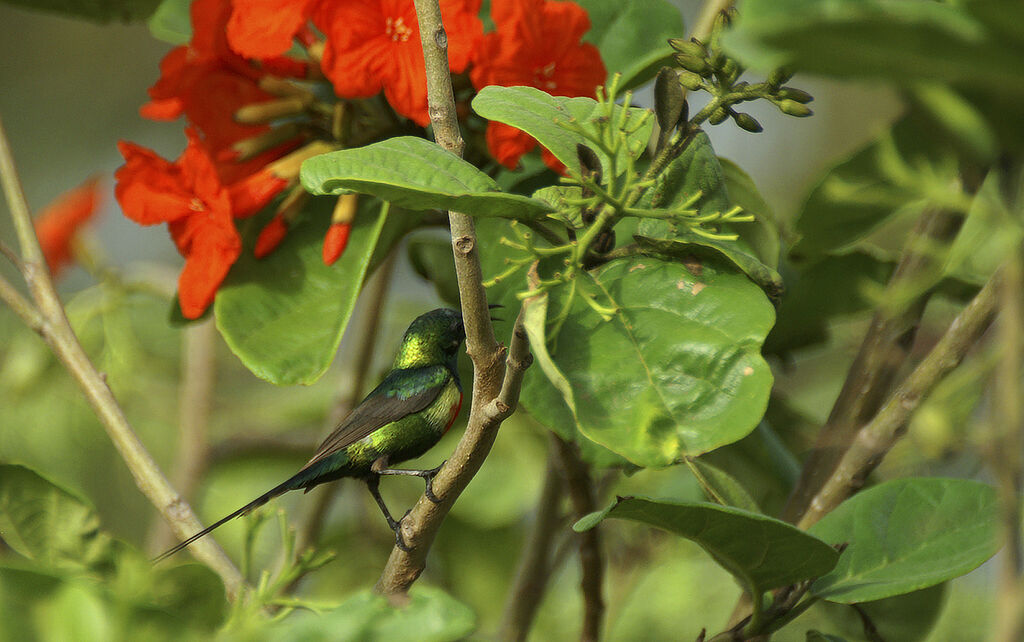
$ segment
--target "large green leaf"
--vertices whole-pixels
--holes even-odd
[[[810,263],[800,265],[799,271],[787,273],[785,292],[778,310],[778,321],[765,342],[765,352],[780,354],[825,341],[828,337],[828,322],[833,317],[852,314],[869,309],[878,303],[879,297],[892,273],[893,263],[878,258],[866,252],[856,251],[847,254],[825,255]]]
[[[676,159],[672,161],[636,206],[642,209],[679,210],[699,194],[699,200],[692,207],[702,216],[725,213],[736,203],[758,218],[754,223],[738,224],[723,232],[737,233],[739,238],[732,240],[717,239],[698,234],[685,226],[673,226],[661,219],[645,218],[640,221],[636,240],[642,248],[668,258],[685,262],[691,259],[729,260],[774,297],[782,291],[781,276],[764,262],[776,264],[778,257],[778,240],[770,212],[748,176],[731,163],[728,175],[741,199],[733,202],[727,189],[727,176],[705,133],[699,132]],[[758,256],[762,253],[768,257],[763,261]]]
[[[4,3],[35,10],[39,10],[61,14],[68,17],[82,18],[101,23],[120,22],[127,23],[145,19],[153,13],[160,0],[3,0]]]
[[[513,87],[489,86],[482,88],[472,102],[473,109],[482,117],[510,125],[528,133],[547,149],[573,173],[579,174],[579,161],[577,155],[577,144],[587,142],[580,134],[571,130],[570,122],[598,135],[597,123],[606,117],[595,99],[553,96],[533,87]],[[643,152],[651,134],[654,120],[649,110],[629,107],[629,116],[625,128],[629,132],[628,141],[616,155],[616,175],[624,171],[628,154],[637,157]],[[611,159],[600,150],[594,149],[600,159],[604,173],[611,174]],[[623,107],[615,106],[613,113],[617,119]]]
[[[780,256],[781,245],[779,235],[779,228],[774,213],[757,188],[752,178],[735,163],[727,159],[718,157],[726,190],[731,204],[739,206],[746,212],[754,216],[755,220],[752,224],[737,225],[734,230],[752,249],[756,257],[769,268],[777,268]]]
[[[591,23],[591,28],[583,38],[598,47],[608,72],[608,83],[616,72],[622,74],[621,84],[623,88],[635,87],[651,79],[660,67],[667,62],[675,52],[666,44],[669,38],[682,37],[686,30],[679,9],[664,0],[634,0],[627,2],[604,0],[578,0],[578,4],[587,10]]]
[[[765,70],[784,65],[792,65],[806,71],[843,77],[876,77],[899,81],[930,79],[963,83],[1023,95],[1024,91],[1020,69],[1024,63],[1024,49],[1001,33],[974,16],[960,3],[925,0],[747,0],[733,30],[723,36],[724,47],[753,69]],[[1021,17],[1020,4],[1016,3],[1015,12],[999,19],[1005,23]]]
[[[471,609],[442,590],[432,587],[418,585],[411,590],[409,603],[399,608],[391,606],[386,597],[369,590],[355,594],[336,608],[321,615],[306,613],[297,615],[280,622],[266,639],[286,639],[310,642],[343,642],[348,641],[371,642],[393,642],[397,640],[421,640],[425,642],[440,642],[463,639],[473,631],[476,625],[476,617]]]
[[[753,430],[764,413],[773,376],[758,350],[774,319],[773,309],[764,294],[742,274],[709,262],[694,262],[686,266],[644,257],[612,262],[576,279],[598,303],[616,309],[610,319],[600,315],[579,296],[567,301],[569,287],[561,287],[552,293],[549,316],[569,304],[569,313],[558,332],[551,358],[572,385],[581,433],[640,466],[664,466],[738,440]],[[531,389],[524,388],[528,408]]]
[[[660,528],[695,542],[754,594],[824,575],[835,566],[839,556],[835,549],[819,539],[777,519],[732,507],[703,503],[677,503],[638,497],[620,497],[605,510],[585,516],[574,525],[574,530],[581,531],[591,528],[604,519],[609,517],[636,521]]]
[[[791,256],[812,261],[825,253],[844,249],[867,236],[905,206],[914,203],[923,206],[926,186],[917,184],[913,176],[893,174],[907,167],[917,167],[944,177],[935,181],[955,185],[958,178],[957,162],[952,149],[937,139],[935,129],[919,118],[903,118],[876,140],[829,169],[809,195],[795,221],[795,229],[802,237],[791,251]]]
[[[491,216],[526,220],[540,218],[552,210],[547,204],[521,195],[503,193],[494,180],[471,164],[431,142],[421,138],[408,136],[387,139],[367,146],[330,152],[307,160],[301,166],[301,179],[306,189],[314,194],[341,194],[351,192],[369,194],[409,210],[445,209],[478,216]]]
[[[254,374],[276,384],[310,383],[319,378],[331,363],[354,306],[387,215],[378,202],[364,197],[354,223],[347,249],[333,266],[324,266],[321,249],[323,236],[329,224],[332,199],[316,199],[307,209],[304,220],[294,227],[279,248],[262,260],[254,259],[248,243],[217,296],[214,307],[218,328],[231,349]]]
[[[995,490],[983,483],[967,480],[931,478],[912,478],[890,481],[861,492],[845,502],[810,529],[811,533],[832,544],[849,543],[835,569],[811,586],[815,595],[834,602],[853,603],[875,600],[911,592],[934,585],[972,570],[996,553],[999,547],[997,535],[998,517]]]
[[[112,550],[112,540],[99,530],[99,518],[92,506],[83,499],[49,481],[26,467],[9,464],[0,464],[0,538],[11,548],[44,567],[57,568],[86,569],[108,564]]]

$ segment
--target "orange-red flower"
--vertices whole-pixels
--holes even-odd
[[[233,182],[253,172],[292,149],[297,142],[291,141],[264,152],[244,163],[235,163],[231,146],[238,141],[269,131],[269,125],[238,124],[234,118],[235,112],[243,106],[275,99],[272,95],[259,88],[259,79],[270,71],[283,75],[306,76],[305,63],[285,58],[265,58],[256,62],[245,59],[229,47],[225,33],[232,7],[230,0],[196,0],[191,7],[193,37],[188,45],[175,48],[161,61],[161,78],[149,89],[150,101],[140,109],[142,116],[155,120],[173,120],[183,115],[200,131],[222,180],[226,182]]]
[[[383,90],[390,105],[400,114],[423,126],[428,125],[426,82],[421,44],[413,0],[349,0],[342,2],[327,2],[319,4],[314,14],[314,23],[328,36],[322,62],[323,71],[339,96],[351,98],[371,97]],[[479,18],[480,0],[440,0],[441,10],[448,39],[448,58],[451,71],[459,74],[467,68],[482,34],[482,24]]]
[[[226,32],[228,43],[235,52],[249,58],[262,59],[281,55],[291,49],[293,38],[303,30],[318,0],[233,0],[233,8]]]
[[[195,131],[190,129],[188,147],[173,164],[149,150],[130,142],[121,141],[118,146],[127,163],[116,171],[117,184],[115,194],[126,216],[144,226],[167,222],[171,235],[179,251],[187,259],[179,281],[179,298],[183,316],[198,319],[212,302],[217,290],[241,251],[241,241],[233,222],[233,217],[253,214],[288,183],[269,172],[262,172],[232,186],[225,186],[221,181],[208,154]]]
[[[94,177],[89,179],[81,185],[65,193],[45,208],[35,220],[34,226],[45,259],[54,278],[72,261],[71,243],[81,227],[93,218],[96,212],[99,199],[100,178]]]
[[[605,83],[606,71],[597,47],[579,41],[591,26],[586,11],[573,2],[538,0],[492,0],[491,13],[497,31],[485,35],[474,59],[470,79],[478,89],[488,85],[517,86],[531,86],[557,96],[593,96],[597,86]],[[490,153],[505,167],[514,168],[522,155],[536,147],[536,141],[525,133],[503,124],[492,122],[488,124],[487,140]],[[546,154],[545,161],[549,166],[556,167],[557,160]]]

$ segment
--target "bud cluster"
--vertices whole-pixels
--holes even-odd
[[[731,25],[734,9],[720,12],[705,43],[695,37],[688,40],[679,38],[669,39],[669,44],[675,51],[674,60],[681,68],[677,73],[680,85],[690,91],[705,90],[714,97],[706,109],[699,113],[691,124],[695,126],[705,119],[712,125],[717,125],[730,118],[741,128],[754,134],[763,130],[761,124],[749,114],[737,111],[732,107],[738,103],[759,99],[769,100],[785,114],[798,117],[810,116],[813,112],[805,105],[814,98],[805,91],[782,85],[794,76],[791,70],[780,68],[770,74],[766,81],[754,84],[738,80],[746,70],[740,63],[723,51],[720,44],[721,34]]]

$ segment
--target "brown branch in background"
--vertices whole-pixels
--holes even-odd
[[[960,228],[962,216],[945,211],[928,211],[922,214],[908,241],[876,313],[827,420],[802,468],[801,475],[783,510],[782,518],[793,523],[799,522],[811,500],[827,481],[856,436],[858,429],[875,415],[890,392],[897,375],[909,356],[920,320],[931,293],[930,285],[942,264],[945,252],[936,248],[948,246]],[[911,292],[919,293],[908,298]]]
[[[203,528],[190,506],[170,484],[134,432],[104,379],[89,359],[71,328],[44,261],[3,126],[0,121],[0,177],[19,241],[23,262],[22,271],[38,317],[25,309],[14,309],[47,343],[78,384],[134,478],[136,485],[171,525],[176,535],[183,539]],[[235,599],[244,588],[243,577],[214,540],[208,538],[193,545],[193,555],[219,575],[224,584],[229,599]],[[6,288],[0,287],[6,301],[20,305],[28,301],[9,298]]]
[[[364,287],[364,295],[366,315],[360,328],[355,348],[356,352],[352,361],[351,378],[348,386],[329,413],[326,429],[329,434],[352,410],[362,398],[373,359],[383,308],[397,260],[397,252],[392,251]],[[301,551],[314,544],[319,538],[329,509],[341,488],[341,484],[326,484],[320,489],[311,509],[306,515],[298,531],[295,550]]]
[[[1001,358],[995,381],[995,417],[991,424],[991,436],[986,445],[989,464],[994,474],[999,498],[1002,538],[1004,546],[1000,559],[995,634],[993,639],[1002,642],[1013,642],[1024,638],[1024,552],[1021,533],[1022,463],[1024,448],[1024,410],[1021,398],[1022,360],[1024,356],[1024,311],[1021,298],[1024,291],[1024,248],[1018,246],[1005,267],[1000,292],[1000,314],[997,337]]]
[[[179,449],[172,471],[172,482],[182,496],[188,501],[195,500],[194,494],[209,463],[210,446],[208,433],[213,391],[215,382],[215,350],[217,333],[212,318],[190,325],[183,330],[183,338],[178,406],[179,410]],[[158,553],[177,543],[166,522],[161,520],[154,525],[149,538],[149,550]]]
[[[565,524],[566,520],[560,509],[565,492],[558,448],[553,440],[558,438],[550,434],[546,472],[533,524],[523,548],[512,587],[503,613],[502,622],[497,639],[508,642],[521,642],[526,639],[554,568],[554,552],[556,535]]]
[[[574,535],[577,540],[581,567],[581,579],[580,584],[584,605],[584,615],[580,638],[584,642],[595,642],[600,639],[601,626],[604,613],[604,605],[602,596],[604,567],[600,536],[600,527],[596,527]],[[567,442],[552,434],[553,441],[557,451],[576,520],[597,510],[595,488],[588,465],[580,456],[577,444]]]
[[[873,419],[858,431],[853,442],[822,489],[814,496],[797,527],[806,530],[862,486],[866,478],[877,466],[899,438],[905,433],[911,415],[931,390],[959,364],[988,328],[996,313],[1001,285],[1001,269],[980,291],[955,319],[936,345],[888,399]]]
[[[455,264],[466,336],[467,351],[474,365],[472,402],[466,430],[456,449],[433,481],[433,491],[440,501],[436,504],[423,495],[402,523],[403,538],[410,548],[407,552],[395,546],[376,586],[377,591],[389,596],[393,602],[403,601],[409,589],[425,567],[427,553],[441,523],[458,497],[482,465],[496,437],[499,426],[515,410],[524,372],[532,360],[520,310],[507,352],[495,340],[484,288],[473,219],[465,214],[450,212],[449,217]],[[428,95],[428,108],[436,142],[445,149],[461,156],[463,143],[459,129],[447,59],[447,39],[442,22],[438,0],[414,0],[424,54]]]

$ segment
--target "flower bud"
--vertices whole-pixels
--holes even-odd
[[[679,83],[689,91],[697,91],[703,88],[703,83],[700,75],[684,70],[679,73]]]
[[[794,71],[785,67],[781,67],[772,71],[767,78],[767,83],[772,87],[778,87],[792,78],[794,74]]]
[[[794,100],[787,99],[779,102],[777,104],[780,110],[785,114],[797,117],[806,117],[812,115],[812,110],[804,105]]]
[[[793,87],[783,87],[777,91],[777,95],[779,98],[792,100],[801,104],[808,103],[814,100],[813,96],[807,92]]]
[[[736,124],[741,128],[752,133],[758,133],[764,129],[759,122],[747,113],[733,113],[732,116]]]
[[[675,38],[668,41],[671,47],[678,52],[693,57],[704,58],[706,54],[704,47],[700,44],[691,40],[686,40]]]
[[[694,56],[687,53],[677,53],[674,57],[676,61],[683,69],[702,76],[708,76],[712,71],[711,67],[703,56]]]

